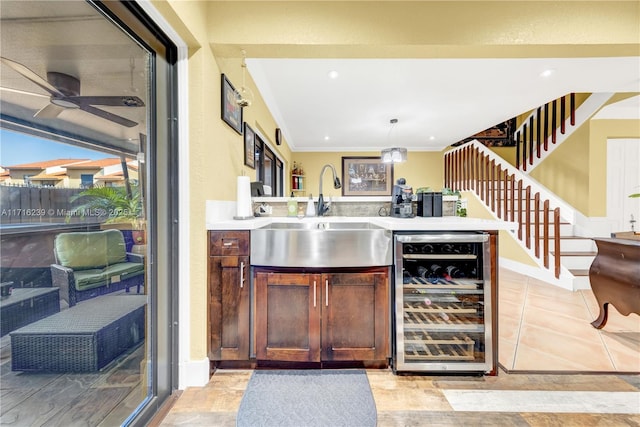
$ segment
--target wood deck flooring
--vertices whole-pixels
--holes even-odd
[[[144,345],[139,346],[119,357],[98,373],[36,373],[11,371],[11,363],[10,336],[6,335],[0,339],[0,426],[62,426],[66,427],[85,426],[119,426],[144,399],[140,372],[144,354]]]

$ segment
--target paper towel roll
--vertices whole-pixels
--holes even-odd
[[[247,176],[237,176],[237,217],[240,218],[252,217],[253,215],[251,207],[251,199],[250,178]]]

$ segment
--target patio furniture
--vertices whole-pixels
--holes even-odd
[[[46,288],[21,288],[13,289],[11,295],[0,298],[0,336],[3,336],[12,331],[28,324],[44,318],[60,311],[59,294],[59,289],[54,287]]]
[[[11,365],[13,371],[80,372],[94,372],[100,370],[120,355],[145,339],[145,317],[146,295],[124,295],[107,295],[85,301],[51,316],[28,325],[10,333],[11,343]]]
[[[57,264],[51,264],[52,284],[61,289],[61,299],[65,300],[70,307],[81,301],[124,289],[128,292],[130,287],[136,287],[138,294],[144,281],[144,256],[126,252],[124,238],[121,230],[111,229],[102,231],[62,233],[56,236],[54,243],[54,252]]]

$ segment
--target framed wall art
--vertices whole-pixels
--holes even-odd
[[[251,127],[245,122],[244,125],[244,164],[249,167],[255,169],[255,133]]]
[[[391,196],[393,184],[393,163],[383,163],[379,157],[342,157],[342,196]]]
[[[513,118],[494,126],[456,143],[451,146],[458,146],[475,139],[484,145],[490,147],[500,147],[515,146],[516,144],[514,136],[516,128],[516,119]]]
[[[243,111],[242,107],[237,104],[236,101],[239,95],[234,87],[223,73],[221,76],[221,119],[225,122],[238,133],[242,135]]]

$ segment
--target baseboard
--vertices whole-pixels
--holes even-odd
[[[553,272],[536,266],[532,266],[508,259],[500,257],[499,262],[500,267],[504,268],[529,277],[546,282],[559,287],[574,292],[573,275],[569,274],[561,274],[560,278],[556,278]]]
[[[199,360],[190,360],[185,362],[181,362],[179,366],[179,383],[178,387],[181,391],[189,387],[200,387],[204,386],[209,382],[210,374],[210,362],[208,358],[206,358]]]

